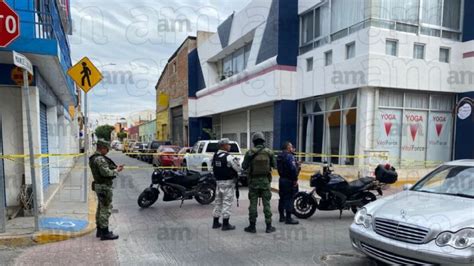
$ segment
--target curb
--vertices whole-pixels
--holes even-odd
[[[0,246],[15,247],[27,247],[35,245],[39,245],[51,243],[68,240],[69,239],[81,237],[89,234],[96,229],[95,220],[95,214],[97,206],[97,201],[93,192],[89,188],[88,201],[88,227],[78,232],[69,232],[47,231],[41,231],[36,233],[32,233],[18,236],[0,236]]]

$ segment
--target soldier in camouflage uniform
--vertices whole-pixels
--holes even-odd
[[[270,203],[272,195],[271,188],[272,168],[276,168],[276,160],[273,151],[264,146],[265,142],[263,134],[259,132],[254,134],[252,138],[254,147],[246,153],[242,166],[244,170],[248,171],[248,176],[249,190],[248,194],[250,202],[249,211],[249,219],[250,225],[244,229],[245,231],[251,233],[256,233],[256,222],[258,215],[257,209],[258,199],[262,199],[266,225],[266,233],[271,233],[276,230],[272,225],[272,213]]]
[[[119,238],[119,236],[112,233],[114,232],[109,231],[109,219],[111,215],[112,208],[113,188],[113,180],[123,169],[123,165],[118,166],[109,158],[105,155],[109,152],[110,144],[106,141],[102,140],[98,140],[97,145],[97,151],[89,159],[89,164],[94,180],[92,187],[96,193],[98,198],[98,206],[96,214],[97,232],[96,236],[103,240],[114,240]]]

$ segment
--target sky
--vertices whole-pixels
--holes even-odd
[[[74,64],[85,56],[89,57],[103,74],[104,80],[89,93],[88,100],[91,117],[125,117],[130,113],[148,109],[155,109],[155,86],[168,59],[188,35],[195,36],[196,30],[211,31],[215,32],[218,25],[235,11],[242,9],[251,0],[146,0],[142,1],[118,0],[72,0],[71,5],[73,24],[73,33],[70,37],[71,55]]]

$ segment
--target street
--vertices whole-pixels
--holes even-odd
[[[368,265],[369,261],[352,250],[348,235],[348,227],[354,218],[352,212],[345,212],[340,220],[338,212],[318,212],[308,220],[300,221],[300,225],[292,226],[278,223],[277,200],[278,195],[274,194],[272,202],[274,224],[277,229],[276,233],[266,234],[264,230],[263,214],[260,206],[257,227],[257,234],[251,235],[242,231],[248,222],[247,213],[248,203],[246,191],[243,187],[239,208],[234,205],[234,214],[230,221],[238,228],[234,231],[225,232],[211,229],[211,218],[212,206],[201,206],[195,200],[186,201],[181,209],[180,202],[163,203],[161,199],[150,208],[141,210],[136,203],[139,193],[150,184],[151,169],[127,170],[116,180],[114,194],[114,211],[111,221],[113,231],[120,235],[120,240],[103,242],[96,239],[93,234],[81,238],[45,245],[36,246],[24,249],[0,249],[0,265],[48,265],[55,264],[94,265],[98,264],[105,265],[189,264],[198,265],[241,265],[245,264],[276,265],[292,264],[301,265]],[[137,167],[149,167],[149,165],[125,156],[120,153],[115,152],[110,155],[118,164]]]

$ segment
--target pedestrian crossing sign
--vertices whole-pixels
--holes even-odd
[[[85,93],[87,93],[103,79],[102,75],[95,65],[86,57],[82,58],[78,63],[68,70],[68,74]]]

